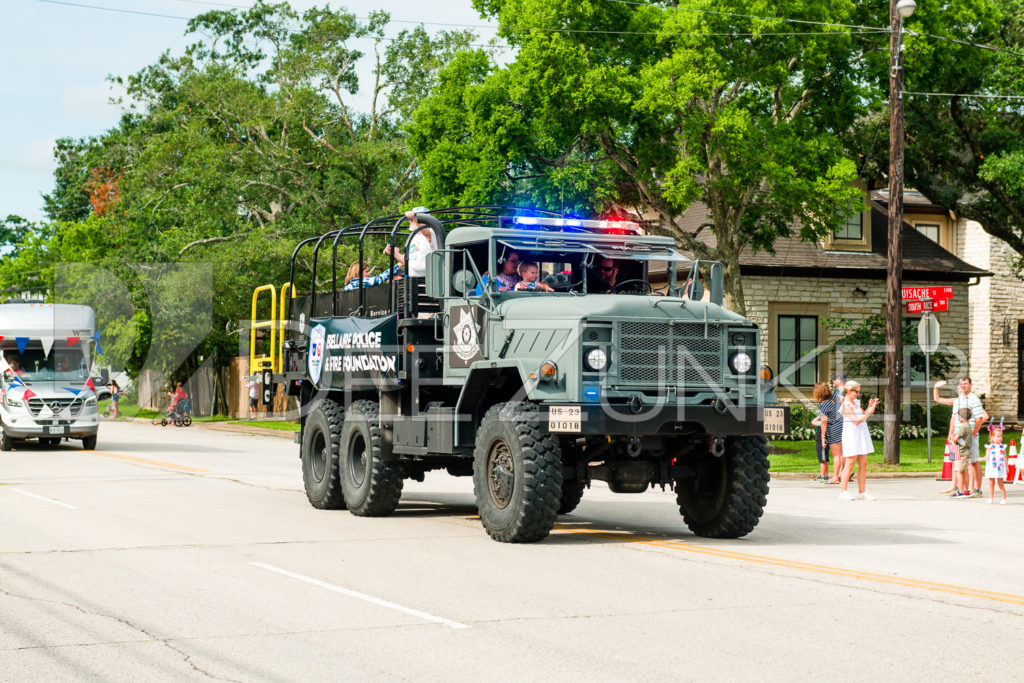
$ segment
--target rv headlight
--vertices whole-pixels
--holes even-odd
[[[94,405],[97,403],[97,399],[96,395],[92,395],[92,396],[87,397],[84,402],[85,406]]]
[[[10,394],[6,394],[4,398],[5,404],[12,407],[19,407],[24,406],[24,402],[20,399],[13,398]]]
[[[752,358],[746,353],[741,351],[732,355],[730,359],[730,365],[736,374],[745,374],[752,368]]]
[[[608,362],[608,358],[606,352],[601,348],[593,348],[585,352],[584,360],[588,369],[592,371],[601,371],[607,368]]]

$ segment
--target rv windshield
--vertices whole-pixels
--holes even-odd
[[[12,350],[4,350],[4,356],[10,368],[6,373],[19,377],[23,382],[42,381],[74,381],[81,382],[88,379],[88,371],[82,351],[74,348],[52,349],[49,356],[45,356],[41,348],[28,348],[23,352]]]

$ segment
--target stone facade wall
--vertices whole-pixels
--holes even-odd
[[[759,324],[762,334],[760,362],[772,362],[774,371],[778,372],[777,362],[768,347],[776,342],[772,337],[773,326],[769,319],[770,312],[782,308],[786,311],[798,312],[802,304],[815,308],[807,313],[833,318],[844,318],[856,324],[875,314],[884,312],[886,283],[881,280],[867,280],[824,277],[820,278],[745,276],[743,284],[747,302],[747,317]],[[949,311],[935,314],[941,326],[940,335],[942,350],[955,356],[966,366],[970,352],[970,329],[968,325],[969,302],[966,284],[955,284],[954,298],[949,301]],[[824,382],[836,368],[836,354],[827,354],[819,365],[819,378]],[[789,392],[781,387],[778,393],[781,401],[810,400],[810,391],[801,389]],[[827,344],[846,335],[842,330],[828,330],[819,325],[818,344]],[[878,394],[882,392],[880,378],[857,377],[867,393]],[[913,387],[911,401],[924,403],[924,385]],[[903,282],[905,286],[922,286],[937,283],[912,281]]]
[[[1024,322],[1024,284],[1013,275],[1013,264],[1018,256],[1008,245],[984,232],[978,223],[961,219],[957,226],[957,242],[958,256],[969,263],[995,273],[993,277],[980,279],[979,284],[970,287],[972,345],[970,359],[970,370],[976,394],[985,394],[985,408],[991,415],[1015,420],[1018,414],[1018,348],[1017,327],[1019,322]]]

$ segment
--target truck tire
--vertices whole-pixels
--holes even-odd
[[[401,470],[397,462],[384,461],[382,455],[378,403],[368,400],[358,400],[352,404],[346,416],[341,443],[341,471],[342,489],[349,511],[358,516],[387,516],[394,512],[399,503],[404,483]]]
[[[534,542],[544,539],[554,527],[561,501],[563,477],[561,452],[557,439],[546,430],[546,425],[538,419],[540,411],[536,405],[527,403],[506,403],[494,406],[485,414],[477,433],[474,455],[474,491],[481,523],[492,538],[501,542]]]
[[[1,422],[0,424],[0,451],[9,451],[13,449],[14,445],[14,440],[10,438],[5,429],[4,430]]]
[[[702,460],[696,463],[697,473],[695,477],[676,481],[677,502],[686,525],[695,535],[713,538],[739,538],[749,533],[756,527],[765,507],[769,480],[767,442],[764,436],[740,436],[726,438],[725,453],[718,459],[707,453]]]
[[[558,513],[560,515],[571,513],[577,507],[581,500],[584,492],[585,486],[575,481],[564,481],[563,484]]]
[[[97,435],[92,435],[82,439],[83,447],[84,450],[95,450],[97,443]]]
[[[345,502],[342,491],[339,469],[339,452],[344,421],[342,408],[338,403],[330,399],[325,399],[316,404],[309,413],[303,431],[301,447],[301,457],[304,486],[307,498],[313,507],[319,509],[345,509]]]

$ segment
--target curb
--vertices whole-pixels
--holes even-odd
[[[940,480],[940,472],[908,472],[904,473],[884,472],[868,472],[867,479],[896,479],[900,478],[915,479],[929,479]],[[815,474],[804,472],[790,472],[780,473],[770,472],[772,479],[800,481],[801,480],[811,483],[819,483],[813,481]]]
[[[194,421],[191,426],[203,429],[255,436],[268,436],[286,439],[293,441],[297,431],[291,431],[254,427],[246,425],[237,425],[228,423],[208,422],[200,422]],[[118,420],[140,424],[154,425],[153,418],[140,418],[136,417],[128,420]],[[155,426],[161,426],[157,422]]]

